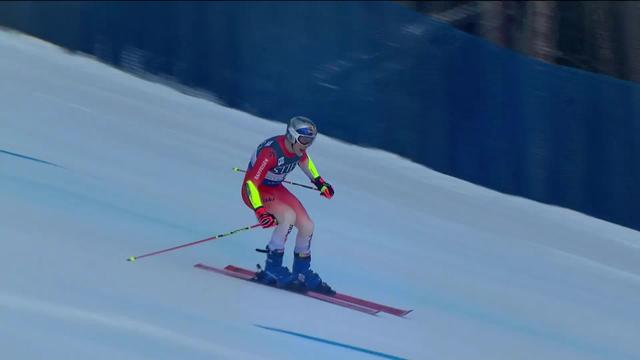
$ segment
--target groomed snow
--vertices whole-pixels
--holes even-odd
[[[289,187],[300,198],[317,224],[313,245],[313,266],[336,290],[414,311],[404,319],[385,314],[371,316],[304,297],[194,269],[194,263],[253,267],[265,257],[252,249],[265,246],[271,231],[259,229],[130,263],[125,258],[201,239],[255,223],[253,215],[240,201],[241,176],[230,169],[245,166],[255,146],[264,139],[283,132],[283,125],[179,93],[162,85],[146,82],[93,60],[16,33],[0,32],[0,347],[2,359],[358,359],[381,358],[439,359],[640,359],[640,233],[568,210],[498,193],[430,170],[390,153],[353,146],[321,135],[310,151],[322,175],[335,186],[336,196],[329,201],[306,189]],[[303,173],[297,170],[289,180],[307,183]],[[290,243],[285,260],[290,264],[292,247]]]

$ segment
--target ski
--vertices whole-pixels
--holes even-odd
[[[401,309],[377,303],[352,296],[337,292],[334,296],[328,296],[328,297],[361,306],[377,310],[383,312],[402,317],[410,313],[412,310]],[[252,271],[231,265],[227,265],[224,269],[235,273],[253,277],[256,273]]]
[[[200,263],[194,265],[194,267],[200,269],[225,275],[267,286],[272,287],[277,289],[277,287],[271,286],[255,281],[255,272],[245,269],[232,266],[228,266],[225,268],[220,268],[214,267]],[[281,289],[283,290],[310,297],[340,306],[372,315],[376,315],[380,310],[371,308],[323,294],[311,291],[303,293]],[[237,269],[241,270],[243,271],[234,271]],[[227,269],[229,268],[234,270]]]

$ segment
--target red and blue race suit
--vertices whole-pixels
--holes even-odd
[[[288,150],[285,145],[285,136],[281,135],[270,138],[261,143],[253,154],[249,163],[242,187],[242,198],[246,205],[254,211],[262,205],[269,212],[274,215],[278,222],[268,245],[270,250],[284,250],[286,240],[293,227],[297,227],[296,243],[294,252],[304,254],[310,252],[310,245],[314,229],[314,224],[304,207],[298,199],[281,184],[287,175],[299,165],[311,181],[319,176],[314,164],[308,154],[303,151],[302,155],[298,155]]]

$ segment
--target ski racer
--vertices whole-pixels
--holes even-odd
[[[330,199],[334,196],[334,188],[321,177],[307,150],[312,145],[317,133],[317,127],[309,118],[297,116],[289,120],[285,135],[274,136],[262,142],[252,154],[242,186],[242,200],[255,214],[263,228],[275,227],[266,249],[267,258],[263,269],[257,273],[257,280],[266,284],[298,291],[311,290],[327,294],[336,293],[311,268],[311,245],[314,229],[314,224],[301,202],[281,183],[298,165],[325,198]],[[297,230],[294,251],[294,258],[291,272],[287,267],[282,265],[287,238],[295,226]]]

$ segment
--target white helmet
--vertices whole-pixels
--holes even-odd
[[[317,133],[317,128],[315,124],[309,119],[301,116],[297,116],[290,119],[287,128],[286,136],[289,141],[293,144],[297,142],[303,145],[310,145],[316,137]]]

